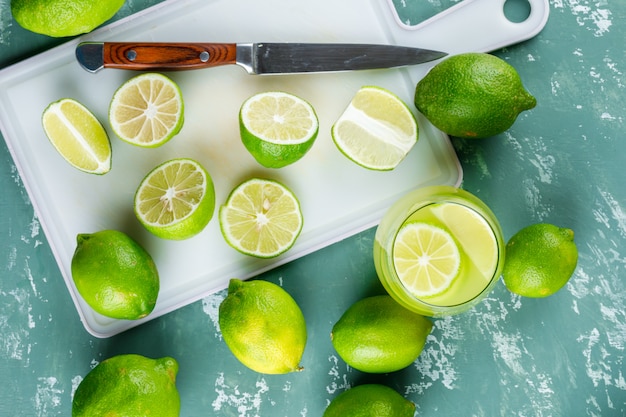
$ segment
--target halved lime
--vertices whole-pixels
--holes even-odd
[[[182,129],[184,118],[184,104],[181,91],[176,83],[164,75],[155,73],[145,73],[134,77],[124,83],[115,93],[110,104],[109,117],[112,129],[123,140],[134,145],[145,147],[157,147],[167,142]]]
[[[262,165],[269,168],[280,168],[293,163],[303,157],[313,144],[318,134],[319,124],[317,116],[312,106],[306,101],[294,95],[284,92],[263,92],[253,96],[244,102],[240,110],[239,117],[241,138],[244,145],[256,160]]]
[[[374,170],[392,170],[402,161],[418,140],[418,126],[414,115],[403,101],[393,93],[380,87],[368,86],[361,88],[353,98],[346,109],[333,126],[331,130],[333,140],[339,150],[351,160],[366,168]]]
[[[73,166],[85,172],[102,175],[111,170],[111,146],[107,132],[92,112],[83,105],[75,100],[68,98],[64,98],[49,105],[44,111],[42,117],[43,128],[50,141],[63,158]]]
[[[220,209],[219,217],[221,230],[226,242],[241,253],[261,258],[270,258],[275,257],[285,252],[293,246],[303,227],[303,219],[299,202],[291,190],[277,181],[265,179],[253,178],[241,184],[232,191],[224,205]]]
[[[142,180],[135,194],[134,206],[135,214],[144,227],[156,236],[166,239],[181,240],[189,238],[201,232],[212,218],[215,206],[215,194],[213,182],[209,174],[197,161],[186,158],[169,160],[155,168]]]
[[[459,273],[461,262],[461,255],[454,238],[445,230],[427,223],[406,223],[399,231],[393,245],[393,263],[399,278],[406,288],[418,298],[428,297],[440,294],[448,288]]]

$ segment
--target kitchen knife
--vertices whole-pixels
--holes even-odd
[[[148,43],[126,42],[83,42],[76,47],[76,59],[88,72],[95,72],[103,68],[112,68],[132,70],[185,70],[207,68],[221,65],[234,64],[241,66],[250,74],[276,74],[358,70],[395,67],[419,64],[445,57],[447,53],[431,50],[400,46],[379,44],[287,43]]]

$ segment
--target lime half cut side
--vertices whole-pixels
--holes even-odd
[[[262,165],[269,168],[280,168],[296,162],[304,156],[312,146],[318,134],[319,124],[314,108],[306,101],[292,94],[273,91],[256,94],[244,102],[240,110],[239,117],[241,138],[244,145],[256,160]]]
[[[303,218],[299,202],[294,193],[282,184],[273,180],[254,178],[241,184],[233,190],[225,203],[220,209],[219,218],[221,231],[227,243],[243,254],[261,258],[273,258],[285,252],[293,246],[303,227]]]
[[[168,161],[156,167],[143,179],[136,192],[134,208],[137,218],[148,231],[161,238],[175,240],[181,240],[189,238],[201,232],[212,218],[215,206],[215,194],[213,182],[209,174],[197,161],[186,158],[181,158]]]
[[[111,167],[111,158],[112,152],[109,138],[105,129],[93,113],[82,104],[72,99],[64,98],[49,105],[44,111],[42,117],[43,128],[49,140],[66,161],[76,168],[84,172],[102,175],[110,171]]]
[[[145,73],[134,77],[124,83],[115,93],[110,103],[109,112],[110,123],[113,130],[122,140],[140,147],[158,147],[167,142],[182,129],[184,118],[184,104],[182,94],[177,84],[166,76],[156,73]]]
[[[343,113],[334,124],[331,130],[333,140],[339,150],[352,161],[368,169],[385,171],[395,169],[414,146],[418,139],[418,126],[415,116],[401,99],[389,91],[379,87],[367,86],[361,88],[355,95]]]
[[[399,278],[405,287],[415,296],[419,298],[431,297],[447,290],[459,273],[461,264],[461,254],[453,237],[445,230],[427,223],[406,223],[399,231],[393,245],[393,263]]]

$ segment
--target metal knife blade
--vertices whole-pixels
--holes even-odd
[[[387,68],[420,64],[446,57],[446,52],[410,47],[380,44],[286,43],[149,43],[127,42],[83,42],[76,47],[76,57],[81,66],[90,72],[95,72],[103,68],[112,68],[134,70],[185,70],[207,68],[222,65],[235,64],[245,68],[249,74],[309,73],[313,72],[342,71]]]

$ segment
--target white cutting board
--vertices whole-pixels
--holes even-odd
[[[108,337],[225,288],[232,277],[246,279],[375,225],[386,210],[398,197],[415,188],[432,184],[460,185],[462,171],[447,137],[419,115],[420,141],[397,169],[390,172],[371,172],[349,161],[333,146],[329,130],[355,93],[363,85],[379,85],[396,93],[411,106],[415,83],[434,63],[409,68],[342,73],[274,76],[251,76],[237,66],[168,74],[181,86],[185,102],[185,124],[180,134],[160,149],[140,149],[122,142],[108,129],[107,114],[109,101],[116,88],[136,73],[108,69],[92,75],[81,69],[74,59],[74,47],[83,40],[252,42],[269,41],[304,42],[354,42],[395,43],[443,50],[450,53],[491,50],[532,37],[544,26],[548,11],[547,0],[531,0],[532,14],[523,24],[511,24],[502,13],[504,0],[467,0],[417,27],[407,28],[398,21],[392,5],[384,0],[317,0],[309,3],[290,0],[171,0],[0,71],[0,126],[86,330],[98,337]],[[223,241],[216,216],[199,236],[180,242],[160,240],[144,230],[133,216],[133,195],[141,179],[157,164],[175,157],[193,157],[205,166],[215,181],[217,205],[222,204],[233,187],[254,175],[278,180],[290,187],[301,200],[305,226],[296,244],[287,254],[272,260],[259,260],[239,254]],[[161,291],[154,313],[140,321],[111,320],[95,313],[83,302],[71,279],[70,266],[77,234],[93,232],[104,229],[120,229],[135,238],[152,254],[161,275]],[[252,94],[269,90],[289,91],[313,103],[320,120],[320,132],[314,147],[300,162],[279,170],[261,168],[243,147],[239,138],[237,115],[241,103]],[[82,173],[65,162],[50,145],[41,128],[40,115],[49,103],[64,97],[73,97],[94,111],[110,132],[113,151],[112,172],[100,177]]]

